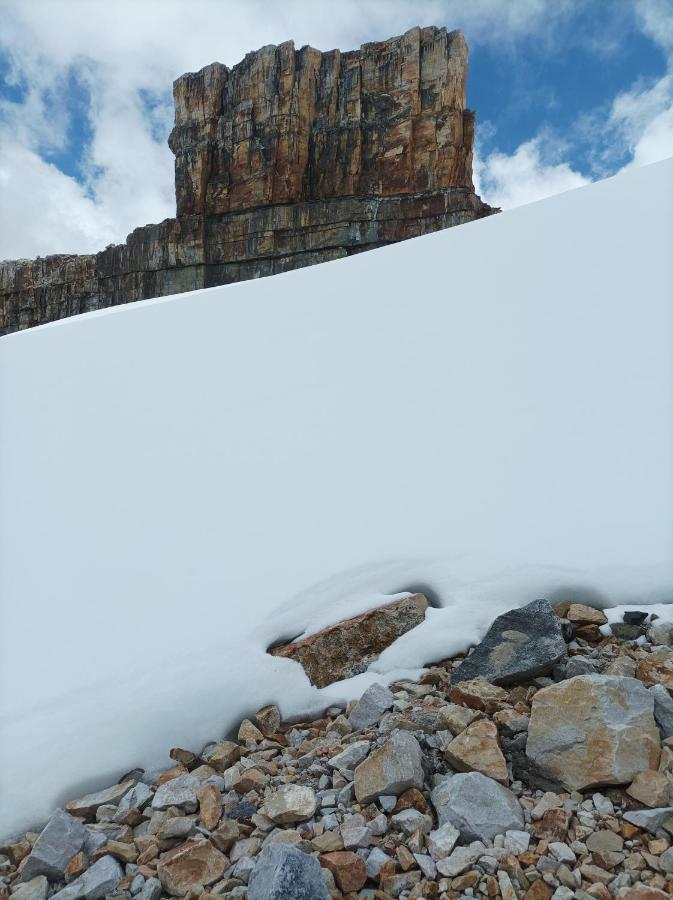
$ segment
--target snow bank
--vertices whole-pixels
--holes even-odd
[[[2,626],[0,649],[0,836],[40,823],[66,797],[103,785],[134,766],[164,763],[170,746],[200,747],[264,703],[277,700],[285,716],[318,709],[329,696],[360,691],[371,673],[348,685],[314,691],[296,663],[264,654],[269,642],[309,631],[409,590],[425,590],[437,605],[423,627],[399,640],[374,666],[377,674],[415,668],[477,640],[496,613],[540,596],[577,598],[602,605],[670,602],[673,595],[673,163],[669,161],[456,229],[292,274],[89,314],[0,340],[0,510]]]

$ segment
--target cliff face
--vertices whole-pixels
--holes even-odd
[[[249,279],[320,262],[472,220],[494,212],[475,195],[471,178],[474,114],[465,108],[467,49],[462,33],[433,28],[414,28],[402,36],[345,53],[336,50],[323,53],[307,46],[296,52],[292,42],[262,48],[231,69],[217,62],[174,83],[175,124],[168,142],[175,156],[177,218],[136,229],[123,244],[89,256],[60,256],[0,263],[0,332],[5,333],[81,312],[146,298]]]

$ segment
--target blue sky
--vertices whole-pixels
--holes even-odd
[[[416,24],[437,24],[464,30],[470,47],[468,102],[478,115],[475,182],[486,200],[508,209],[673,154],[673,0],[344,0],[337,6],[329,0],[286,0],[282,4],[257,0],[44,0],[0,0],[4,26],[0,38],[0,258],[67,252],[88,252],[122,240],[133,227],[174,215],[172,156],[165,143],[172,121],[171,80],[216,59],[232,66],[249,50],[291,38],[324,49],[351,49],[363,42],[392,36]]]

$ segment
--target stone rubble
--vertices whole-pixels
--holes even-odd
[[[161,900],[173,897],[207,900],[465,900],[472,897],[511,900],[655,900],[673,895],[673,738],[668,717],[673,702],[667,680],[673,657],[673,630],[642,615],[622,624],[639,631],[602,635],[604,613],[577,602],[556,605],[557,623],[542,635],[532,620],[526,627],[531,664],[517,657],[522,643],[501,624],[521,621],[509,613],[468,656],[441,660],[424,671],[419,681],[372,685],[356,703],[328,708],[318,720],[287,724],[273,703],[242,721],[237,742],[225,738],[193,750],[173,748],[165,771],[127,773],[116,785],[72,801],[54,813],[40,833],[30,832],[0,847],[0,896],[20,900]],[[538,601],[532,611],[546,621],[551,606]],[[510,660],[505,686],[490,682],[503,679],[503,660]],[[485,650],[496,648],[497,669]],[[563,636],[564,652],[552,645]],[[546,675],[538,674],[543,657]]]

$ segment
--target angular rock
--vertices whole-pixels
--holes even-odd
[[[161,883],[158,878],[151,877],[146,880],[141,891],[137,896],[138,900],[157,900],[161,896],[162,888]]]
[[[673,654],[667,650],[664,652],[650,653],[646,659],[641,659],[636,670],[636,677],[649,687],[658,684],[662,685],[670,691],[673,691]]]
[[[84,900],[100,900],[113,892],[124,876],[124,870],[118,861],[111,856],[107,855],[99,859],[77,879],[58,892],[52,895],[52,900],[76,900],[76,898],[84,898]]]
[[[310,787],[294,784],[285,784],[266,797],[264,803],[267,816],[276,824],[283,825],[304,821],[311,818],[314,814],[317,807],[317,800],[314,792]]]
[[[247,900],[330,900],[330,895],[325,885],[321,872],[321,867],[316,859],[296,848],[285,844],[274,844],[265,847],[257,859],[255,867],[249,880]]]
[[[199,788],[197,792],[197,797],[199,805],[199,817],[204,828],[210,831],[216,828],[222,813],[222,800],[220,792],[214,784],[206,784]]]
[[[354,785],[356,797],[359,803],[366,803],[376,799],[381,795],[399,795],[409,788],[415,787],[421,789],[423,785],[422,753],[418,742],[411,734],[401,731],[395,731],[384,745],[374,752],[354,770]]]
[[[600,610],[589,606],[575,603],[571,603],[563,616],[575,625],[586,625],[590,624],[599,626],[607,624],[608,620],[604,613]]]
[[[327,764],[341,772],[354,770],[366,757],[370,748],[370,741],[355,741],[349,745],[343,750],[329,759]]]
[[[367,688],[348,716],[349,721],[355,731],[359,731],[377,723],[384,712],[393,706],[395,699],[392,692],[386,687],[376,682]]]
[[[437,717],[438,723],[438,729],[447,729],[451,731],[454,736],[461,732],[476,719],[480,718],[481,714],[479,711],[461,706],[455,703],[449,703],[439,709]]]
[[[302,665],[311,683],[317,687],[322,687],[365,671],[373,660],[396,639],[423,621],[428,604],[423,594],[414,594],[339,623],[300,641],[273,648],[270,652],[274,655],[294,659]]]
[[[13,900],[46,900],[49,888],[49,883],[47,879],[44,875],[38,875],[30,880],[20,884],[12,893]]]
[[[28,882],[41,874],[51,881],[63,880],[66,867],[69,861],[84,845],[88,836],[88,831],[81,821],[60,808],[52,816],[35,843],[22,871],[21,878],[23,882]]]
[[[330,853],[323,854],[320,859],[321,865],[331,871],[339,889],[344,893],[359,891],[367,879],[367,871],[364,859],[356,853],[347,851],[337,851]]]
[[[238,737],[239,742],[245,743],[247,741],[257,742],[263,740],[264,736],[260,730],[248,719],[244,719],[239,726]]]
[[[569,790],[583,790],[594,786],[628,784],[640,771],[656,768],[659,760],[659,734],[653,715],[654,699],[636,679],[597,675],[584,675],[547,687],[537,692],[533,698],[526,750],[527,757],[545,774],[559,781]]]
[[[210,747],[203,753],[202,757],[204,761],[218,772],[223,772],[237,762],[240,757],[240,746],[235,742],[223,740],[218,742]]]
[[[449,699],[456,704],[463,704],[470,708],[492,714],[510,705],[508,693],[504,689],[492,684],[480,675],[478,677],[453,685],[449,692]]]
[[[276,705],[271,704],[259,709],[255,715],[258,727],[265,736],[271,735],[277,732],[281,723],[281,717],[279,709]]]
[[[487,720],[473,722],[461,733],[443,750],[446,759],[452,767],[460,772],[477,771],[503,784],[508,784],[508,773],[507,764],[499,745],[497,728],[493,723]]]
[[[460,833],[449,820],[439,828],[429,833],[427,840],[427,844],[428,850],[433,860],[437,861],[450,855],[460,837]]]
[[[670,820],[673,820],[673,806],[663,807],[663,808],[632,811],[623,813],[623,819],[639,828],[649,831],[653,834],[666,823]]]
[[[627,794],[639,802],[650,808],[665,807],[673,802],[673,786],[662,772],[647,770],[638,774],[627,789]]]
[[[161,860],[157,868],[157,874],[164,890],[172,896],[183,896],[189,891],[195,888],[202,888],[219,880],[222,876],[228,864],[227,858],[207,840],[190,840],[175,850],[169,858]]]
[[[431,800],[437,812],[440,827],[448,821],[458,830],[463,841],[492,840],[496,835],[503,834],[509,830],[524,830],[524,817],[521,807],[511,791],[489,778],[479,773],[474,772],[454,776],[441,783],[432,791]]]
[[[545,600],[536,600],[521,608],[512,610],[498,617],[492,624],[483,640],[452,674],[452,685],[481,676],[495,685],[509,685],[547,673],[565,656],[567,651],[560,621],[549,603]]]
[[[88,795],[78,800],[71,800],[65,804],[65,810],[72,815],[85,819],[95,815],[98,808],[103,805],[117,805],[122,798],[134,787],[134,781],[128,780],[105,789]]]
[[[654,699],[654,717],[660,729],[661,735],[663,739],[673,736],[673,698],[669,692],[663,684],[655,684],[648,689]]]
[[[184,774],[165,782],[158,787],[151,804],[152,808],[156,810],[165,810],[172,806],[182,808],[190,812],[195,810],[197,805],[197,791],[201,785],[197,778],[190,774]]]

